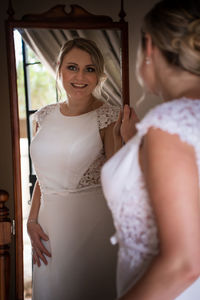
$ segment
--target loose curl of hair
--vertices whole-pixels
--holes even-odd
[[[104,72],[104,60],[103,56],[101,52],[94,41],[88,39],[82,38],[74,38],[76,39],[69,40],[61,47],[57,62],[56,81],[56,85],[58,88],[57,83],[57,79],[59,78],[60,72],[61,67],[65,56],[74,48],[77,48],[82,50],[90,54],[91,58],[92,61],[95,66],[96,73],[97,75],[98,83],[95,89],[95,93],[100,96],[102,86],[105,80],[106,80],[106,76]]]
[[[200,7],[199,0],[162,0],[161,2],[157,3],[145,17],[144,20],[142,30],[143,33],[148,33],[152,36],[152,41],[161,51],[168,63],[179,67],[200,77]],[[142,45],[144,49],[145,47],[144,35]]]

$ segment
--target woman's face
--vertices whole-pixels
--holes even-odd
[[[60,70],[60,77],[64,88],[68,96],[73,99],[78,99],[87,97],[91,96],[91,95],[95,88],[98,82],[98,79],[95,66],[92,61],[90,54],[78,48],[73,48],[66,54],[63,60]]]

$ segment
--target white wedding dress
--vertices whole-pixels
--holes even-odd
[[[145,116],[143,120],[136,125],[138,131],[136,135],[118,152],[106,163],[102,169],[102,184],[104,193],[112,213],[116,230],[116,234],[111,239],[113,243],[118,242],[119,246],[117,273],[117,286],[118,298],[122,295],[141,278],[151,262],[152,258],[159,252],[159,243],[154,215],[150,202],[144,178],[139,163],[139,148],[142,138],[147,132],[150,127],[159,128],[171,134],[177,134],[182,141],[186,142],[194,147],[196,154],[196,161],[199,172],[199,184],[200,182],[200,100],[193,100],[182,98],[161,104],[154,108]],[[177,300],[200,300],[200,278],[180,295]]]
[[[48,265],[42,263],[41,268],[34,264],[33,273],[33,300],[113,300],[116,296],[115,280],[116,276],[116,261],[117,249],[112,247],[109,239],[114,229],[111,215],[103,195],[100,183],[100,169],[105,160],[105,154],[99,130],[106,127],[117,119],[119,112],[119,107],[103,104],[99,109],[77,116],[64,116],[60,111],[60,103],[45,106],[35,113],[35,118],[39,125],[39,129],[31,144],[31,155],[42,193],[38,221],[50,240],[44,243],[52,255],[51,259],[47,257]]]

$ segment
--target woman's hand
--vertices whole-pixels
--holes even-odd
[[[27,223],[27,230],[31,240],[32,247],[33,263],[38,265],[38,268],[41,264],[40,259],[46,264],[48,264],[47,260],[45,256],[46,255],[50,257],[51,257],[51,253],[45,248],[42,242],[42,240],[47,241],[49,240],[48,236],[45,234],[41,226],[37,223]]]
[[[114,139],[116,142],[120,140],[118,139],[122,139],[123,142],[126,143],[134,136],[136,132],[136,128],[135,125],[139,120],[133,109],[127,105],[125,105],[124,108],[123,113],[121,110],[119,116],[119,117],[113,129]]]

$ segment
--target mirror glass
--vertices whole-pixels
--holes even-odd
[[[116,105],[122,105],[123,100],[121,93],[122,86],[121,71],[121,31],[117,29],[88,30],[80,30],[52,29],[30,28],[17,28],[23,39],[33,51],[51,74],[55,77],[57,59],[61,46],[68,40],[79,37],[89,39],[95,41],[95,42],[102,53],[105,61],[105,72],[107,76],[107,79],[103,87],[102,94],[103,100],[104,100]],[[39,108],[37,104],[32,103],[32,109],[37,109]]]
[[[31,251],[31,244],[27,233],[26,226],[28,216],[30,208],[31,196],[34,184],[36,178],[34,168],[29,156],[29,147],[33,134],[33,125],[32,116],[34,112],[45,105],[65,100],[66,96],[65,92],[59,89],[59,94],[56,88],[56,63],[60,48],[66,41],[78,37],[83,37],[94,41],[102,52],[105,62],[105,71],[107,78],[102,88],[101,95],[95,95],[100,99],[113,105],[122,106],[123,104],[121,92],[122,88],[121,69],[121,31],[117,29],[87,30],[47,29],[48,28],[14,28],[16,66],[18,81],[18,103],[19,111],[20,133],[21,172],[22,190],[23,216],[23,229],[24,267],[24,286],[25,284],[24,298],[28,300],[31,295],[32,268]]]

